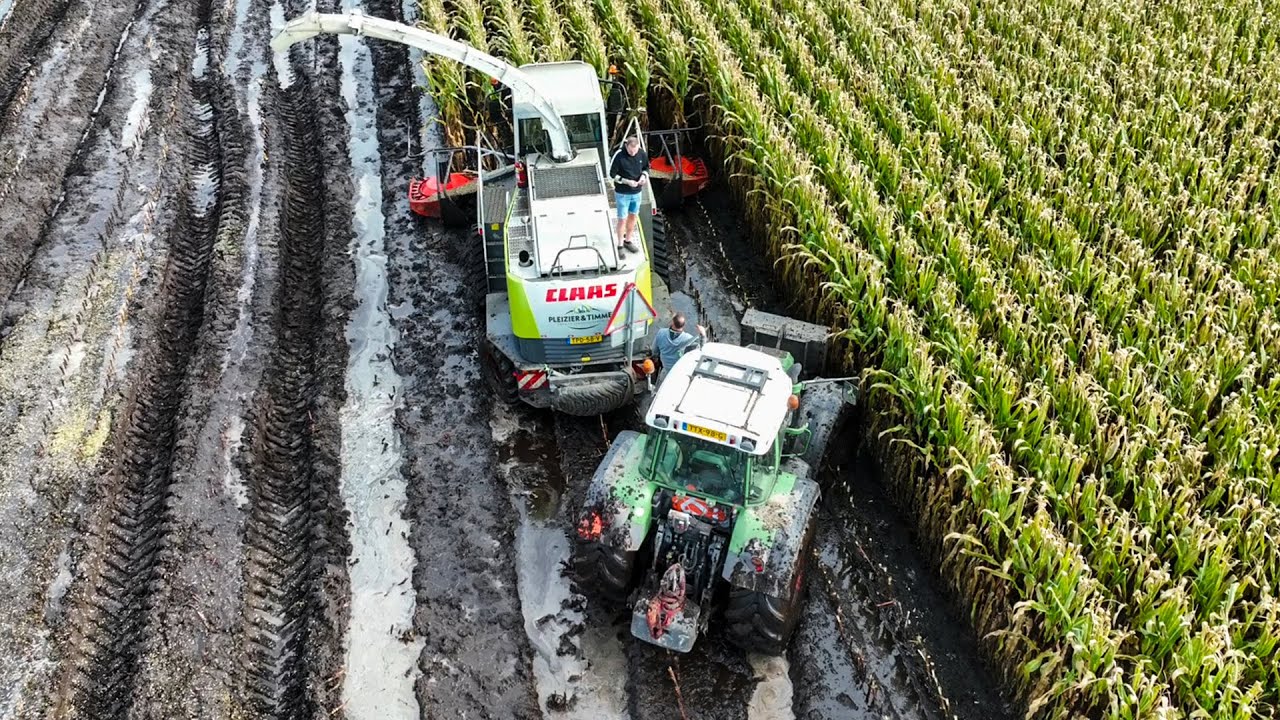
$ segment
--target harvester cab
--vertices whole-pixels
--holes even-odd
[[[722,601],[729,640],[747,650],[775,654],[783,652],[798,621],[819,490],[815,477],[828,441],[845,420],[856,395],[849,378],[805,380],[797,355],[813,348],[802,336],[824,338],[824,328],[749,311],[743,327],[758,337],[761,325],[782,327],[802,337],[789,351],[780,343],[739,345],[712,343],[682,356],[657,390],[645,414],[646,433],[620,432],[595,473],[577,529],[575,566],[581,587],[597,590],[608,600],[627,601],[632,613],[631,629],[634,636],[673,651],[688,652]]]
[[[643,185],[637,223],[640,242],[635,251],[621,249],[623,238],[617,237],[615,188],[609,176],[612,154],[605,94],[592,66],[580,61],[512,65],[448,37],[359,13],[327,14],[308,12],[288,22],[272,42],[277,51],[321,33],[361,35],[398,42],[454,60],[489,76],[506,89],[514,148],[510,154],[486,145],[430,149],[435,178],[414,179],[409,189],[410,207],[419,214],[446,220],[471,214],[459,209],[474,204],[475,264],[486,280],[486,336],[480,351],[485,379],[498,398],[576,415],[596,415],[627,405],[650,389],[653,366],[650,356],[658,309],[668,307],[666,233],[652,184]],[[681,197],[700,183],[666,168],[686,168],[675,140],[657,135],[665,164],[650,173],[679,183]],[[705,166],[693,162],[693,170],[705,173]]]

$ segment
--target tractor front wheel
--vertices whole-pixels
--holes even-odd
[[[580,589],[585,594],[594,594],[609,602],[622,603],[628,599],[632,589],[632,581],[637,553],[633,551],[622,551],[597,541],[588,541],[578,540],[574,560],[575,577]]]
[[[732,588],[725,612],[728,640],[744,650],[769,655],[783,655],[800,620],[805,592],[806,574],[814,532],[814,521],[811,515],[796,563],[790,598],[783,600],[763,593],[740,588]]]
[[[482,342],[481,353],[481,363],[486,382],[497,399],[508,404],[513,404],[518,401],[518,387],[515,375],[515,366],[507,356],[499,351],[491,341],[487,339]]]

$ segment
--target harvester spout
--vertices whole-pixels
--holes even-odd
[[[526,73],[512,65],[458,41],[411,26],[365,15],[358,11],[342,14],[317,13],[311,10],[289,21],[272,39],[271,46],[276,53],[284,52],[292,45],[322,34],[364,35],[407,45],[432,54],[452,59],[486,75],[530,98],[550,139],[551,154],[556,161],[563,162],[573,158],[573,152],[564,122],[554,105]]]

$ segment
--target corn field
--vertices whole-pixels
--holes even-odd
[[[891,481],[1010,689],[1036,718],[1256,718],[1280,713],[1280,336],[1280,186],[1280,18],[1274,5],[1243,0],[1194,3],[948,0],[523,0],[422,0],[423,25],[520,62],[573,58],[618,71],[635,105],[650,104],[650,120],[680,123],[695,109],[711,128],[711,151],[788,288],[840,335],[849,366],[863,368],[878,443],[896,470]],[[482,82],[444,61],[427,60],[429,84],[452,138],[464,133],[469,89]]]

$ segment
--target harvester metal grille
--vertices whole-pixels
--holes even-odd
[[[594,164],[582,166],[543,168],[536,169],[530,178],[535,200],[541,200],[586,195],[598,194],[601,189],[598,167]]]
[[[513,262],[518,262],[519,257],[521,250],[527,250],[531,256],[534,252],[534,246],[528,225],[521,223],[515,223],[508,227],[507,236],[509,255]]]

